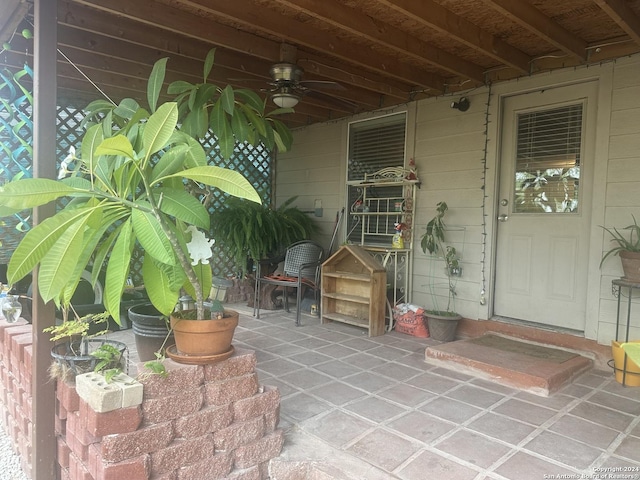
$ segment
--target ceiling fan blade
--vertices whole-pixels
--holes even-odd
[[[312,89],[317,88],[336,90],[346,90],[344,86],[336,82],[330,81],[308,80],[304,80],[297,83],[303,87]]]

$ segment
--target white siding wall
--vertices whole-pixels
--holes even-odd
[[[413,156],[422,185],[417,194],[415,225],[413,303],[429,306],[428,274],[433,268],[420,248],[420,237],[428,220],[434,215],[437,201],[446,201],[450,210],[446,218],[451,230],[449,238],[462,255],[463,276],[457,283],[456,310],[467,318],[482,319],[491,317],[492,246],[494,239],[500,113],[501,97],[541,88],[596,79],[599,85],[597,129],[595,143],[596,159],[593,194],[588,303],[585,336],[608,344],[615,333],[616,302],[611,293],[611,280],[621,275],[618,258],[607,262],[600,272],[599,265],[603,250],[609,248],[608,239],[598,225],[625,226],[630,223],[632,212],[640,220],[640,55],[597,66],[547,73],[499,84],[493,88],[489,105],[487,171],[483,169],[486,115],[489,90],[485,87],[461,94],[417,101],[405,107],[409,112],[407,159]],[[325,215],[320,219],[323,231],[321,242],[328,246],[333,228],[336,212],[344,206],[348,123],[354,118],[298,129],[294,133],[294,145],[291,151],[280,155],[277,162],[276,191],[278,205],[292,195],[298,195],[297,206],[312,211],[315,200],[322,200]],[[450,103],[463,95],[470,99],[471,107],[466,113],[450,109]],[[635,313],[632,337],[640,339],[640,303]],[[486,305],[479,305],[483,279],[488,301]],[[441,264],[432,271],[444,280]],[[483,268],[482,237],[486,238],[485,261]],[[482,202],[486,192],[486,209],[483,217]],[[343,228],[338,237],[338,245],[344,240]]]

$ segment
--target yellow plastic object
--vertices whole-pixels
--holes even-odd
[[[612,354],[614,362],[614,368],[616,381],[626,386],[640,386],[640,366],[633,361],[627,356],[626,361],[626,370],[625,367],[625,352],[620,346],[622,342],[612,341]],[[639,341],[633,341],[633,343],[638,343]]]

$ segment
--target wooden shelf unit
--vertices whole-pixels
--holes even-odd
[[[385,328],[386,278],[386,269],[362,247],[355,245],[345,245],[322,264],[322,301],[321,312],[322,322],[335,321],[353,325],[367,329],[369,336],[383,335]]]

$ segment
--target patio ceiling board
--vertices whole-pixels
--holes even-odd
[[[293,127],[401,104],[411,100],[460,91],[490,81],[494,82],[549,69],[590,64],[640,52],[640,0],[363,0],[169,0],[134,2],[127,0],[58,0],[59,48],[117,101],[125,94],[144,101],[144,85],[154,60],[169,56],[167,82],[181,77],[193,82],[201,81],[203,57],[210,48],[217,47],[216,62],[210,81],[222,85],[229,83],[239,88],[266,89],[270,83],[269,67],[282,58],[282,44],[292,45],[287,56],[305,70],[304,80],[336,81],[346,88],[342,90],[317,90],[315,95],[305,95],[287,119]],[[59,57],[59,90],[66,97],[76,91],[79,98],[96,98],[95,88]],[[26,59],[32,61],[29,43],[14,37],[11,52],[0,57],[0,65],[19,65]]]

